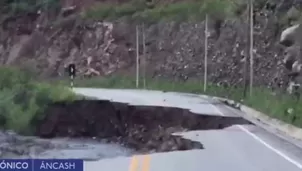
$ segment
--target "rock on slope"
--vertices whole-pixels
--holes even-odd
[[[78,65],[80,75],[106,75],[120,73],[134,74],[135,60],[135,25],[128,21],[123,19],[112,22],[93,21],[83,20],[76,14],[63,18],[53,26],[47,24],[51,15],[43,14],[39,16],[27,15],[5,23],[0,30],[0,63],[6,65],[21,65],[33,68],[42,75],[56,77],[64,73],[64,66],[73,61]],[[146,31],[147,75],[155,77],[162,77],[176,81],[183,81],[193,79],[201,79],[203,75],[204,63],[204,22],[196,23],[185,22],[180,24],[161,22],[156,24],[148,25]],[[225,21],[220,30],[219,36],[215,31],[213,21],[210,21],[210,33],[208,51],[208,77],[211,82],[228,85],[239,85],[243,83],[243,62],[247,53],[247,26],[246,11],[242,16],[232,20]],[[283,63],[283,47],[278,44],[280,28],[276,26],[276,20],[274,14],[265,10],[256,13],[255,30],[254,36],[255,78],[254,82],[256,85],[281,86],[285,84],[286,80]]]

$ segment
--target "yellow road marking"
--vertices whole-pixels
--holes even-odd
[[[131,159],[130,164],[129,171],[137,171],[138,169],[138,156],[133,156]]]
[[[151,156],[149,155],[144,155],[143,158],[142,171],[149,171],[150,169],[150,164]]]

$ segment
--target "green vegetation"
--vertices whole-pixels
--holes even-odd
[[[54,101],[69,100],[75,99],[75,96],[65,88],[61,86],[56,86],[36,81],[29,74],[14,69],[6,68],[0,68],[0,126],[6,129],[12,129],[22,133],[27,133],[33,130],[34,122],[43,116],[43,111],[47,105]],[[238,0],[211,0],[185,1],[174,3],[163,4],[159,3],[148,3],[143,0],[132,0],[127,3],[118,5],[112,4],[102,4],[94,6],[86,11],[82,17],[100,20],[114,20],[123,17],[146,22],[155,22],[161,20],[188,21],[203,20],[206,14],[215,19],[223,19],[237,15],[236,12],[240,8],[244,9]],[[254,88],[253,96],[244,99],[244,103],[274,117],[293,124],[302,128],[302,102],[294,100],[291,96],[281,94],[273,95],[271,91],[264,88]],[[159,90],[195,93],[200,93],[222,97],[226,97],[238,101],[241,99],[243,90],[240,88],[225,88],[214,85],[209,85],[206,93],[203,92],[203,84],[199,82],[174,83],[161,80],[148,80],[147,88]],[[40,9],[51,9],[58,8],[61,0],[0,0],[0,14],[11,14],[8,16],[20,15],[30,12],[34,12]],[[79,86],[112,88],[135,88],[135,82],[134,78],[116,77],[100,79],[78,80],[77,82]],[[289,18],[297,21],[301,16],[300,10],[293,7],[286,15],[282,13],[276,21],[282,23],[287,23]],[[256,1],[255,8],[263,8],[266,1]],[[293,109],[293,113],[289,115],[286,111],[290,108]]]
[[[0,70],[0,127],[17,131],[17,132],[25,134],[32,132],[37,121],[43,118],[43,111],[50,103],[58,101],[74,100],[76,97],[73,93],[66,88],[62,86],[56,86],[45,83],[35,81],[32,76],[26,72],[11,68],[1,67]]]
[[[302,101],[297,101],[291,96],[279,93],[280,94],[273,94],[269,89],[256,87],[253,90],[253,95],[243,100],[245,104],[271,116],[292,124],[299,127],[302,127]],[[189,82],[178,83],[156,79],[147,79],[146,83],[147,89],[179,92],[196,93],[205,94],[219,97],[223,97],[231,99],[237,101],[241,101],[243,94],[243,88],[235,88],[231,87],[227,88],[216,86],[218,85],[209,84],[206,93],[203,92],[203,83],[199,82]],[[118,88],[135,89],[135,79],[128,77],[114,76],[116,77],[98,78],[89,79],[81,80],[76,80],[75,85],[81,87]],[[293,113],[288,115],[286,111],[290,108],[293,108]],[[66,82],[62,82],[63,84],[67,84]],[[142,85],[142,82],[139,84]]]
[[[101,4],[90,9],[86,11],[85,16],[86,18],[99,19],[107,19],[107,20],[120,18],[123,17],[127,17],[133,19],[147,22],[150,21],[167,20],[165,19],[172,20],[203,20],[206,13],[212,16],[217,18],[226,17],[234,15],[234,10],[240,6],[236,3],[236,0],[210,0],[190,1],[186,1],[168,4],[164,5],[160,4],[149,4],[142,0],[133,0],[129,2],[118,6],[114,5],[108,5]]]
[[[8,14],[12,16],[13,15],[23,15],[24,13],[35,12],[40,9],[43,10],[55,9],[60,7],[60,0],[1,0],[0,5],[0,13]]]

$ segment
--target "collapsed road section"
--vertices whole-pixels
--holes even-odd
[[[195,142],[172,135],[172,133],[193,130],[201,130],[222,129],[233,125],[242,124],[252,124],[240,117],[235,117],[213,116],[197,114],[193,113],[186,109],[168,107],[144,106],[133,106],[128,104],[108,101],[106,100],[79,100],[72,102],[59,102],[52,105],[46,110],[46,116],[39,125],[36,131],[36,135],[43,138],[66,137],[91,137],[98,139],[106,140],[111,143],[117,143],[123,146],[134,150],[140,153],[159,152],[164,152],[178,150],[203,149],[203,145],[199,142]]]

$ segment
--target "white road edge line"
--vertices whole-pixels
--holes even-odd
[[[285,154],[279,150],[270,145],[263,140],[259,137],[253,133],[251,132],[247,129],[240,125],[235,125],[239,128],[244,132],[249,135],[256,140],[262,144],[266,147],[274,152],[289,162],[293,164],[299,168],[300,169],[302,169],[302,164],[301,164],[295,160],[289,157]],[[217,107],[212,104],[210,104],[218,113],[219,115],[224,116],[225,116]]]

